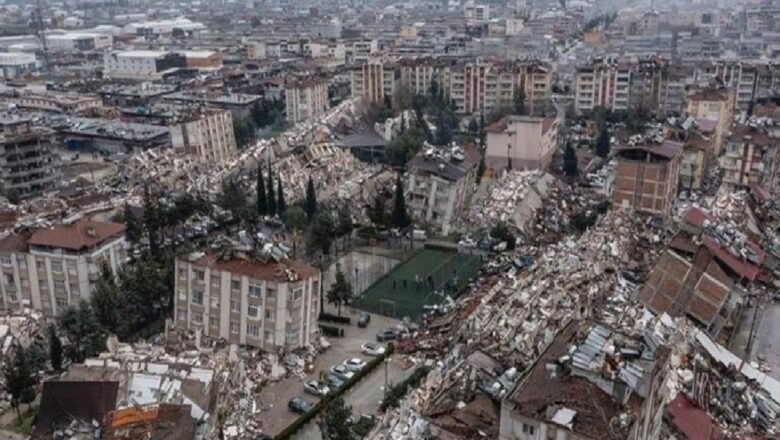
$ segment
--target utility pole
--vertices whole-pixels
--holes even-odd
[[[38,28],[43,50],[45,67],[44,68],[46,73],[50,73],[50,62],[48,46],[46,37],[45,28],[43,17],[43,13],[42,0],[36,0],[37,14]]]

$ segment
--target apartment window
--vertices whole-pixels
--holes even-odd
[[[235,301],[231,301],[231,312],[238,313],[240,313],[240,302]]]
[[[286,343],[289,344],[296,344],[298,341],[298,333],[289,331],[286,334]]]
[[[273,343],[274,342],[273,333],[269,331],[265,331],[264,334],[264,338],[265,342],[269,343]]]
[[[179,277],[181,278],[185,278],[187,274],[187,270],[185,269],[179,269],[178,272]]]
[[[525,434],[527,434],[533,436],[535,433],[535,426],[529,424],[523,423],[523,427],[522,427],[524,435]]]
[[[275,289],[268,288],[266,291],[267,299],[275,299],[276,297],[276,291]]]
[[[4,282],[6,286],[11,288],[15,287],[14,275],[6,273],[5,275],[4,273]]]
[[[259,308],[258,306],[253,304],[249,304],[248,307],[248,311],[247,313],[249,317],[253,318],[257,318],[259,315]]]
[[[192,303],[195,304],[199,305],[203,305],[203,295],[204,295],[202,291],[194,290],[193,289],[192,296]]]
[[[7,266],[9,266],[12,264],[11,257],[8,255],[0,255],[0,264]]]
[[[219,298],[215,296],[210,296],[210,307],[213,308],[218,308],[219,306]]]
[[[211,284],[215,286],[218,286],[220,283],[220,277],[215,275],[212,275],[211,278]]]
[[[52,260],[51,265],[52,272],[61,273],[62,273],[62,263],[58,261],[53,261]]]
[[[209,319],[209,323],[210,327],[217,327],[218,323],[218,319],[215,317],[210,317]]]
[[[8,292],[8,296],[9,302],[15,303],[16,301],[17,303],[17,297],[15,292]]]
[[[250,284],[249,287],[248,292],[250,297],[259,298],[262,296],[262,289],[259,285]]]
[[[301,299],[301,298],[303,294],[303,289],[301,286],[293,291],[293,301],[297,301],[297,300]]]
[[[230,323],[230,333],[234,334],[238,334],[239,332],[239,324],[237,323]]]
[[[67,300],[63,298],[56,298],[56,304],[58,309],[61,310],[67,308],[68,304],[67,305]]]
[[[265,318],[266,320],[271,322],[275,321],[275,310],[267,309],[266,308],[265,314]]]
[[[45,263],[42,261],[40,261],[36,260],[36,268],[39,270],[44,270],[45,268]]]
[[[197,271],[194,271],[196,279],[199,281],[204,281],[205,279],[205,272],[200,270],[195,270]]]
[[[241,284],[240,280],[235,280],[231,281],[231,288],[234,290],[240,290],[241,286]]]
[[[259,337],[260,332],[259,327],[258,325],[253,325],[249,324],[251,325],[247,325],[247,336],[250,336],[255,338]]]
[[[193,324],[201,324],[203,321],[203,317],[202,313],[198,312],[192,312],[191,315],[191,320]]]
[[[55,292],[61,293],[65,292],[65,282],[62,280],[54,280],[53,283]]]

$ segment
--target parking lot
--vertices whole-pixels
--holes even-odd
[[[303,379],[292,378],[264,387],[258,397],[263,413],[261,419],[264,431],[272,435],[277,434],[300,416],[287,408],[288,401],[297,395],[314,404],[318,398],[303,391],[303,385],[307,380],[317,379],[320,371],[328,371],[331,366],[342,363],[347,358],[358,357],[367,361],[371,359],[369,356],[361,354],[361,344],[368,342],[375,342],[375,332],[397,324],[398,320],[373,314],[368,328],[359,328],[356,323],[359,311],[342,310],[343,315],[353,317],[353,324],[345,327],[347,335],[343,338],[327,338],[333,346],[315,358],[314,371]],[[346,394],[345,399],[348,405],[352,405],[354,414],[375,412],[381,402],[384,392],[385,368],[379,367]],[[414,369],[403,370],[400,356],[394,355],[387,365],[387,375],[388,383],[398,383],[410,374]],[[326,305],[326,312],[336,312]],[[311,425],[304,431],[311,435]]]

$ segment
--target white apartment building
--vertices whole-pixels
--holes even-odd
[[[379,51],[378,41],[374,38],[369,40],[360,40],[352,43],[351,48],[352,62],[364,62],[369,60],[375,56]]]
[[[486,151],[486,164],[495,169],[508,168],[511,160],[511,169],[544,169],[550,164],[557,146],[557,139],[558,127],[556,118],[548,118],[508,115],[487,128]]]
[[[287,85],[285,90],[286,102],[286,117],[288,122],[295,124],[299,122],[318,118],[325,114],[328,108],[328,84],[326,80],[321,78],[311,78],[313,79],[292,82]]]
[[[27,307],[41,312],[48,317],[56,317],[70,305],[77,305],[80,301],[89,299],[96,280],[99,276],[101,266],[105,261],[114,272],[127,260],[127,249],[124,235],[125,225],[84,219],[79,219],[49,228],[39,229],[30,234],[11,234],[0,239],[0,271],[2,275],[0,282],[0,310],[18,312]]]
[[[25,108],[39,110],[69,114],[79,114],[94,109],[98,109],[102,107],[102,101],[100,97],[96,95],[75,94],[47,91],[38,92],[32,91],[26,91],[17,95],[5,96],[0,96],[0,102],[12,103],[21,108]]]
[[[310,343],[317,332],[316,323],[318,318],[321,277],[320,270],[296,261],[265,259],[245,254],[222,256],[214,254],[193,253],[176,259],[174,326],[178,329],[200,332],[202,336],[210,338],[222,338],[230,343],[247,345],[270,351],[289,351]]]
[[[499,109],[511,109],[514,103],[515,81],[513,71],[502,69],[495,65],[477,59],[476,61],[453,66],[450,70],[449,79],[449,97],[454,104],[457,112],[463,114],[483,113],[488,115]]]
[[[132,79],[160,79],[163,73],[171,69],[187,67],[187,61],[184,55],[172,52],[162,51],[139,50],[135,51],[115,51],[104,54],[104,74],[110,77]]]
[[[170,127],[172,146],[179,152],[196,158],[203,162],[218,164],[224,163],[236,154],[237,148],[233,127],[233,120],[232,113],[228,110],[209,110],[196,116],[189,120]]]

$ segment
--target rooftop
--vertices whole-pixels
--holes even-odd
[[[34,232],[28,241],[28,245],[44,246],[79,251],[90,248],[101,243],[106,239],[119,237],[124,233],[126,226],[122,224],[109,222],[100,222],[88,219],[81,219],[71,224],[61,224],[50,228],[40,229]]]
[[[215,253],[208,254],[194,254],[185,259],[193,265],[242,275],[259,280],[282,282],[295,281],[319,275],[319,271],[316,267],[310,266],[298,261],[286,259],[278,262],[270,258],[266,260],[247,255],[246,257],[232,256],[227,258]]]

